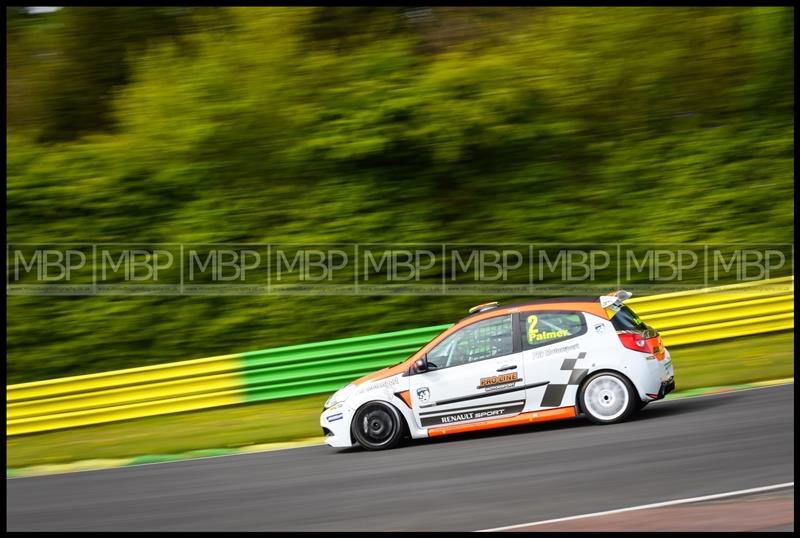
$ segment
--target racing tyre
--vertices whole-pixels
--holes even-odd
[[[611,424],[623,421],[637,410],[639,398],[629,381],[622,376],[612,372],[600,372],[593,375],[584,383],[579,395],[581,409],[589,420],[598,424]]]
[[[389,404],[377,401],[373,401],[365,404],[357,410],[351,425],[351,432],[359,445],[368,450],[382,450],[395,447],[400,442],[404,432],[404,424],[403,419],[398,410]]]

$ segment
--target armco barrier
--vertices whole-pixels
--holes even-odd
[[[776,279],[635,298],[626,301],[644,321],[658,329],[667,347],[789,329],[793,329],[793,276]]]
[[[276,348],[252,352],[14,385],[7,386],[7,436],[43,431],[255,401],[313,394],[334,391],[353,379],[406,358],[450,325],[443,325],[381,334]]]
[[[451,325],[441,325],[415,329],[180,362],[7,386],[7,436],[249,402],[330,392],[367,373],[403,360]],[[645,321],[659,329],[667,347],[793,328],[793,276],[771,280],[636,298],[627,301]]]

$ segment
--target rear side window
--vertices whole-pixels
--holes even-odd
[[[635,331],[640,332],[648,330],[647,326],[632,309],[625,305],[622,305],[615,310],[613,309],[607,309],[607,312],[613,325],[617,331]]]
[[[583,315],[578,312],[560,312],[548,311],[546,312],[534,312],[520,315],[521,332],[525,349],[543,346],[569,339],[580,335],[586,332],[586,326]]]

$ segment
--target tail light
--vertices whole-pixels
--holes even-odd
[[[642,334],[634,332],[619,332],[618,336],[623,346],[629,349],[640,352],[652,354],[656,352],[654,348],[657,346],[657,338],[645,338]]]

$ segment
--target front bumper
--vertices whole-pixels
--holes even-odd
[[[350,417],[348,412],[341,404],[325,411],[321,414],[320,422],[325,438],[325,442],[332,447],[348,447],[352,446],[351,436],[349,431]]]

